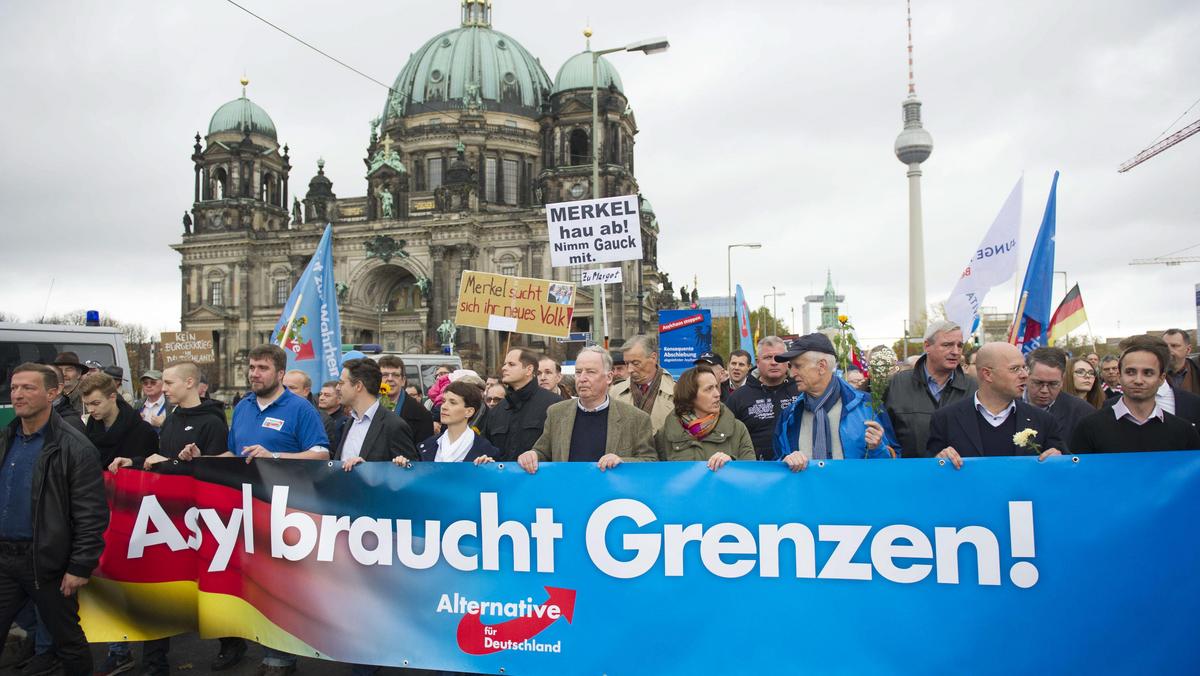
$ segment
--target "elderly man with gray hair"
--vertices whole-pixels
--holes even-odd
[[[628,340],[621,348],[629,373],[629,379],[611,386],[610,395],[614,400],[633,405],[650,416],[654,433],[661,429],[668,416],[674,412],[674,379],[658,365],[658,345],[655,339],[646,335],[636,335]]]
[[[607,351],[597,346],[589,346],[580,351],[576,359],[575,370],[578,398],[565,400],[552,405],[547,409],[544,431],[531,449],[517,457],[518,464],[529,473],[536,473],[539,462],[593,462],[603,471],[615,468],[624,461],[655,461],[657,456],[652,439],[652,427],[649,415],[633,406],[615,399],[608,393],[612,380],[612,358]]]
[[[963,330],[951,321],[936,321],[929,324],[924,335],[924,352],[911,370],[899,372],[893,376],[885,396],[885,407],[896,433],[900,446],[904,449],[903,458],[931,457],[928,447],[930,421],[935,411],[961,400],[971,398],[977,390],[977,382],[964,372],[961,364],[963,353]]]
[[[793,404],[780,414],[776,429],[775,459],[782,461],[794,472],[805,470],[810,460],[830,460],[898,457],[901,452],[892,436],[886,414],[878,415],[871,410],[868,394],[853,388],[837,374],[837,355],[831,340],[821,332],[802,336],[792,342],[788,350],[773,357],[777,362],[786,363],[800,393]]]

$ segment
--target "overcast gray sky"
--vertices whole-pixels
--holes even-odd
[[[562,62],[583,48],[581,30],[590,17],[597,49],[666,34],[672,50],[660,56],[614,55],[640,128],[636,147],[638,178],[661,223],[660,264],[679,285],[698,277],[702,296],[726,293],[725,245],[758,240],[768,247],[734,254],[734,275],[755,305],[776,285],[783,318],[804,294],[822,289],[827,266],[862,337],[870,341],[899,336],[906,311],[907,203],[905,169],[892,154],[906,88],[904,4],[901,0],[846,2],[696,2],[495,0],[493,26],[524,44],[553,78]],[[0,311],[36,318],[47,302],[50,313],[93,307],[161,331],[178,327],[180,258],[167,245],[178,240],[192,194],[191,144],[219,105],[239,95],[243,70],[251,79],[249,96],[268,111],[292,152],[292,190],[302,192],[321,155],[339,196],[361,195],[368,123],[384,106],[386,90],[322,58],[222,1],[7,2],[0,5],[0,87],[6,102],[0,133],[0,211],[6,264],[0,267]],[[1193,285],[1200,281],[1200,265],[1129,267],[1129,258],[1155,256],[1200,243],[1200,136],[1189,140],[1124,175],[1115,171],[1200,96],[1200,3],[1190,1],[1084,2],[914,0],[917,88],[935,147],[923,176],[929,302],[943,301],[1015,181],[1024,172],[1023,257],[1034,239],[1054,169],[1060,170],[1056,267],[1080,285],[1095,334],[1109,336],[1176,325],[1197,326]],[[413,52],[434,35],[459,23],[459,3],[453,0],[329,2],[245,0],[243,4],[388,84]],[[1012,284],[995,290],[985,303],[1012,309]],[[1179,124],[1200,118],[1200,105]]]

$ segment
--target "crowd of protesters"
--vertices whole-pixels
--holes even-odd
[[[658,364],[658,347],[653,336],[635,336],[613,352],[592,345],[581,350],[569,375],[550,357],[521,347],[508,351],[496,378],[449,366],[439,367],[425,396],[407,381],[402,357],[347,355],[339,379],[315,385],[306,373],[287,370],[286,352],[274,345],[259,346],[247,354],[248,393],[237,402],[227,424],[224,404],[208,398],[201,367],[185,361],[141,375],[141,398],[129,403],[120,393],[124,372],[61,353],[52,365],[22,364],[10,374],[15,419],[0,436],[0,627],[16,622],[29,636],[22,673],[117,674],[134,668],[133,645],[113,642],[103,663],[95,668],[79,622],[77,594],[99,562],[108,515],[101,470],[152,469],[159,463],[225,456],[245,459],[335,461],[346,473],[369,461],[411,468],[416,462],[514,462],[531,475],[547,462],[585,462],[609,472],[628,462],[697,461],[716,472],[731,462],[774,461],[800,473],[814,460],[936,458],[958,470],[976,456],[1022,456],[1200,449],[1200,370],[1188,332],[1172,329],[1162,338],[1140,336],[1126,340],[1117,355],[1071,354],[1055,347],[1023,353],[1012,344],[988,343],[966,355],[961,327],[942,320],[927,327],[922,356],[892,372],[880,406],[872,402],[865,372],[840,369],[835,345],[820,332],[788,342],[771,335],[757,342],[757,356],[738,349],[728,357],[706,352],[677,381]],[[248,643],[233,636],[220,641],[209,671],[227,670],[245,659]],[[168,674],[169,638],[142,645],[142,668],[146,674]],[[297,657],[267,647],[258,673],[273,675],[295,672]],[[378,667],[355,664],[352,674],[373,674]]]

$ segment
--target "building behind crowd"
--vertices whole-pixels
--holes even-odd
[[[322,160],[305,188],[291,183],[290,147],[280,144],[275,120],[245,94],[217,108],[205,134],[196,134],[193,150],[194,204],[184,219],[184,235],[173,248],[181,254],[181,330],[213,330],[218,358],[215,377],[225,389],[243,386],[245,356],[252,346],[269,341],[284,304],[315,249],[327,221],[333,228],[335,269],[344,343],[380,343],[386,351],[417,353],[439,350],[436,328],[453,319],[460,273],[467,269],[578,282],[579,269],[551,268],[543,204],[592,197],[592,146],[600,153],[600,195],[642,194],[635,173],[636,118],[618,72],[606,58],[599,61],[599,135],[592,140],[592,54],[588,50],[567,58],[552,81],[539,61],[515,39],[492,28],[490,0],[464,0],[460,27],[436,35],[415,50],[396,78],[366,139],[363,178],[326,176]],[[610,336],[618,342],[654,325],[657,308],[675,306],[671,284],[657,267],[659,224],[650,201],[640,198],[643,259],[622,264],[625,283],[609,286]],[[495,367],[508,335],[459,326],[455,339],[457,350],[470,367]],[[580,287],[572,331],[593,331],[593,287]],[[530,344],[563,357],[563,346],[555,341],[513,334],[513,345]],[[350,180],[352,196],[337,196],[334,179]]]

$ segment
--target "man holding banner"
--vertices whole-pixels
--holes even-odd
[[[501,379],[508,392],[504,402],[491,409],[485,419],[483,436],[500,451],[497,460],[510,461],[532,448],[543,432],[547,411],[552,405],[561,401],[558,396],[540,387],[535,377],[540,359],[539,354],[527,349],[517,348],[509,351],[501,368]]]
[[[1010,344],[994,342],[983,345],[976,353],[980,387],[973,397],[937,410],[931,419],[928,446],[929,452],[961,469],[965,457],[1037,455],[1042,460],[1061,453],[1060,448],[1064,446],[1057,421],[1048,413],[1025,402],[1023,398],[1027,385],[1029,370],[1020,349]]]
[[[569,399],[555,404],[548,409],[543,433],[531,449],[518,457],[519,465],[531,474],[536,473],[539,462],[596,462],[601,470],[613,469],[624,461],[652,461],[657,459],[653,445],[651,420],[647,414],[628,404],[612,399],[608,394],[612,379],[611,356],[600,346],[587,346],[581,351],[576,360],[575,370],[578,399]]]
[[[276,345],[262,345],[250,350],[248,374],[252,391],[235,406],[228,437],[228,451],[217,457],[243,456],[248,463],[256,458],[303,460],[307,459],[328,460],[330,443],[315,406],[282,386],[288,360],[285,350]],[[277,676],[295,671],[296,657],[267,647],[260,673]],[[215,663],[227,668],[238,661],[246,650],[244,638],[223,638],[221,650]],[[189,461],[201,456],[201,450],[191,444],[178,454],[180,460]]]
[[[1107,406],[1082,420],[1075,430],[1071,440],[1072,451],[1078,453],[1100,453],[1189,450],[1200,449],[1200,437],[1194,425],[1186,420],[1166,411],[1156,398],[1165,381],[1170,355],[1167,345],[1160,340],[1149,337],[1140,337],[1131,341],[1121,354],[1120,363],[1122,395],[1111,406]]]

